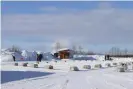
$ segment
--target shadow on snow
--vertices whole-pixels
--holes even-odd
[[[25,79],[38,77],[45,76],[52,74],[54,73],[42,72],[28,71],[1,71],[1,83],[5,83],[13,81]]]

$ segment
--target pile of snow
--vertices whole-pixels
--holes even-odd
[[[14,61],[13,56],[15,56],[15,60],[18,61],[24,61],[24,59],[22,55],[16,52],[7,52],[2,54],[1,55],[1,62],[10,62]]]
[[[96,59],[101,61],[105,60],[105,55],[90,55],[95,58],[96,58]]]
[[[133,61],[133,58],[131,57],[127,58],[123,58],[119,57],[121,58],[113,57],[112,57],[114,61],[125,62],[129,61]]]
[[[12,55],[8,54],[10,55],[3,55],[2,53],[1,58],[1,62],[13,62],[14,61]]]
[[[11,50],[9,49],[1,49],[1,62],[9,62],[14,61],[13,58],[13,56],[15,56],[15,60],[18,61],[24,61],[24,59],[22,55],[20,53],[16,52],[11,52]]]

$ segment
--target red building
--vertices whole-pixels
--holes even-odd
[[[73,51],[72,50],[67,48],[62,48],[64,49],[58,49],[60,50],[56,51],[53,53],[55,57],[57,57],[61,59],[68,59],[73,57]]]

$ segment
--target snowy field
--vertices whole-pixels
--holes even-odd
[[[39,63],[39,68],[33,68],[32,66],[34,62],[28,62],[28,67],[24,67],[22,66],[23,62],[18,62],[19,65],[15,67],[13,62],[2,62],[1,65],[1,88],[4,89],[133,89],[133,64],[130,63],[133,62],[133,59],[130,58],[126,59],[120,59],[116,58],[115,61],[71,61],[61,61],[53,62],[55,61],[43,62]],[[126,72],[119,72],[116,70],[116,66],[113,65],[113,63],[117,63],[118,64],[122,62],[127,62],[131,65],[128,66],[128,71]],[[70,66],[77,66],[79,69],[79,71],[70,71]],[[51,65],[53,65],[54,69],[47,69],[43,67],[50,64]],[[83,65],[91,65],[91,69],[85,69],[84,70]],[[96,63],[97,64],[101,64],[102,66],[102,68],[95,68]],[[112,67],[109,67],[105,64],[110,63]]]

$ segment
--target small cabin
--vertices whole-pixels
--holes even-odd
[[[59,58],[60,59],[68,59],[73,57],[72,53],[73,55],[73,51],[71,49],[65,48],[64,49],[60,49],[58,50],[53,53],[55,57]]]

